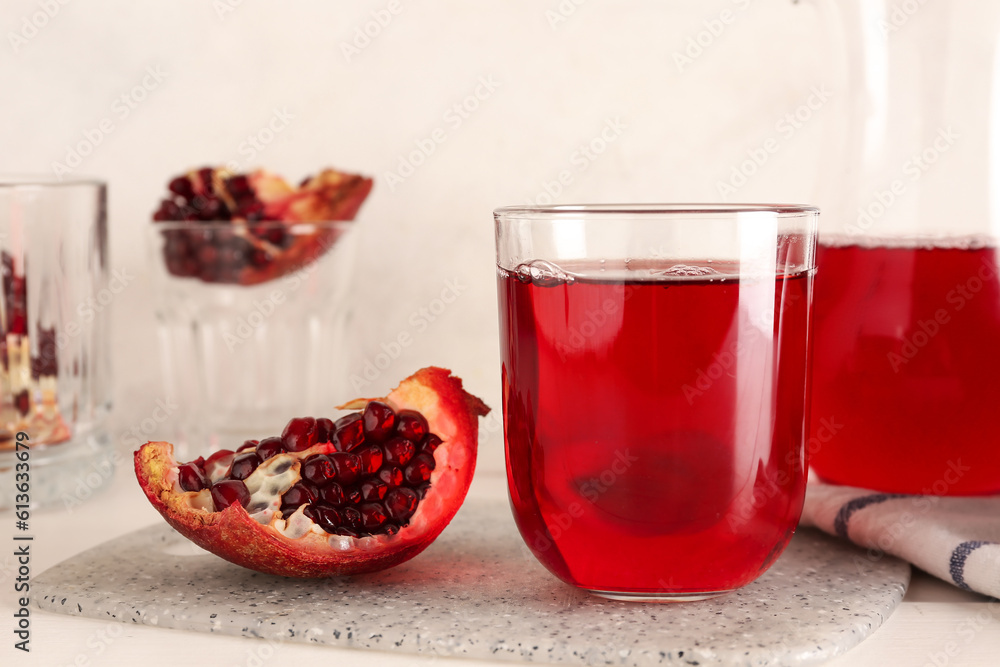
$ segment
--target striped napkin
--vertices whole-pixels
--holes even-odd
[[[964,497],[888,494],[863,489],[810,482],[800,525],[813,527],[852,541],[867,550],[866,557],[875,561],[887,553],[903,559],[931,574],[960,588],[1000,599],[1000,496]]]

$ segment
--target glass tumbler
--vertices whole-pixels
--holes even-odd
[[[347,337],[351,314],[347,304],[355,250],[355,222],[331,221],[300,223],[254,223],[254,233],[274,237],[285,251],[257,262],[245,248],[246,227],[228,222],[156,222],[148,230],[157,297],[156,305],[166,396],[178,406],[171,436],[181,459],[193,458],[221,448],[236,449],[246,440],[278,435],[288,420],[296,416],[325,414],[347,396]]]
[[[604,597],[626,600],[678,601],[710,598],[744,586],[762,574],[782,552],[798,523],[805,492],[804,441],[808,426],[810,319],[818,210],[809,207],[749,205],[605,205],[501,208],[495,211],[505,447],[511,505],[521,535],[536,557],[561,580]]]
[[[0,330],[0,509],[47,505],[62,500],[68,507],[77,504],[111,479],[114,465],[107,424],[111,403],[109,360],[109,306],[130,281],[128,274],[109,274],[107,263],[106,193],[105,184],[92,180],[25,177],[0,177]]]

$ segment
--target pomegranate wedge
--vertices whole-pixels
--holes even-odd
[[[205,459],[181,463],[174,460],[172,444],[149,441],[134,454],[136,475],[148,499],[170,525],[198,545],[238,565],[271,574],[298,577],[326,577],[376,571],[404,562],[424,550],[451,521],[464,499],[472,479],[477,451],[478,418],[489,411],[482,401],[463,390],[461,381],[444,369],[429,367],[414,373],[383,399],[357,399],[340,408],[359,411],[335,420],[307,417],[291,419],[281,435],[247,442],[235,452],[222,450]]]

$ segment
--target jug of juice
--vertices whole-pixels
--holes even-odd
[[[1000,234],[1000,3],[995,0],[817,0],[826,26],[835,32],[846,55],[846,96],[840,96],[845,125],[833,137],[829,173],[817,198],[823,211],[815,288],[813,396],[809,453],[813,471],[825,481],[891,492],[943,495],[974,495],[1000,492],[1000,276],[997,251]]]

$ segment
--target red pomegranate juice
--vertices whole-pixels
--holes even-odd
[[[816,473],[825,480],[889,492],[961,495],[1000,493],[1000,444],[996,415],[1000,401],[1000,293],[996,248],[971,241],[950,247],[820,245],[815,307],[816,330],[810,459]]]
[[[721,275],[715,278],[622,271],[617,276],[541,281],[499,271],[505,440],[511,501],[520,532],[538,559],[564,581],[590,590],[665,597],[682,597],[736,589],[760,575],[784,549],[798,521],[804,496],[804,442],[807,425],[807,357],[812,274],[751,282]],[[591,267],[577,267],[574,273],[599,274]]]

